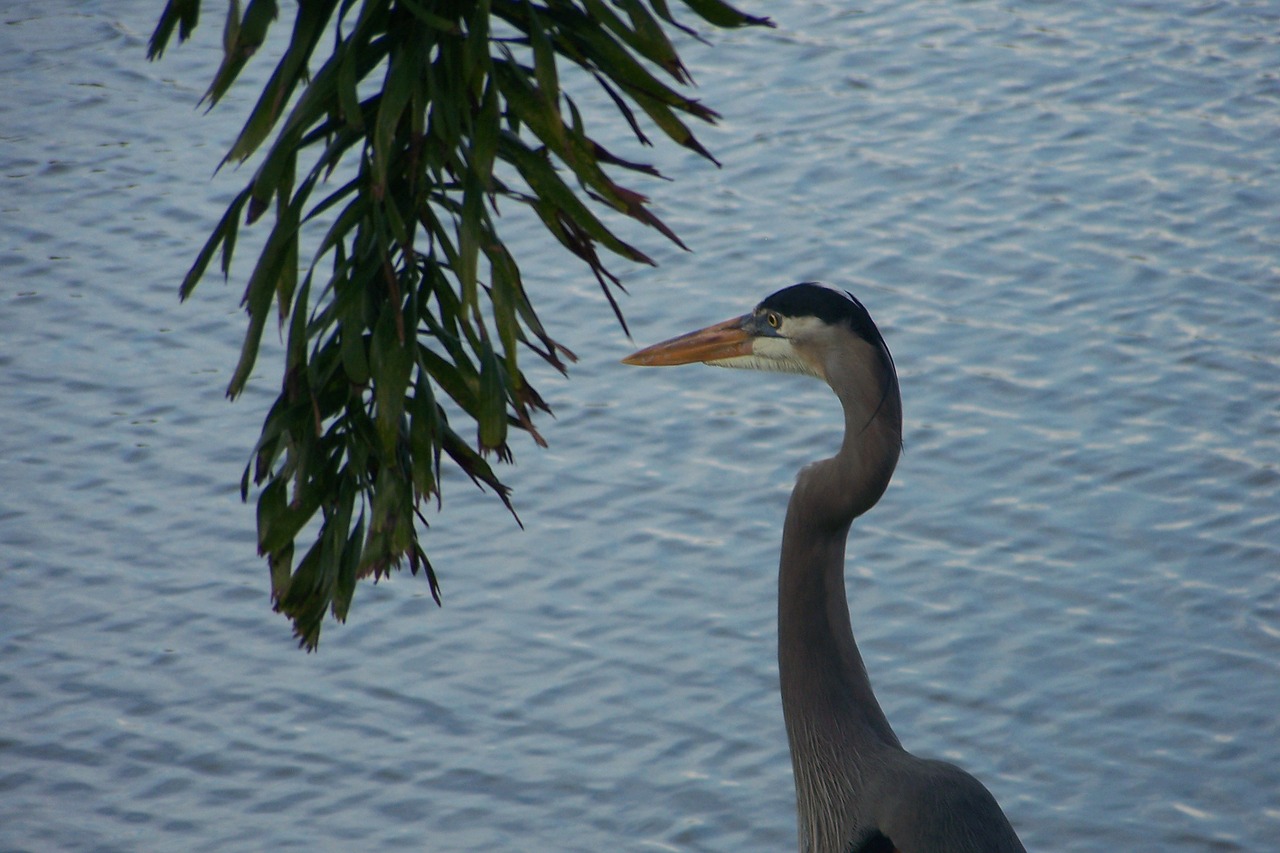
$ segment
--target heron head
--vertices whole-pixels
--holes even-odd
[[[892,376],[894,371],[888,347],[864,306],[853,295],[818,283],[808,282],[789,286],[767,297],[747,314],[647,347],[622,360],[629,365],[666,366],[700,362],[716,366],[810,375],[834,385],[834,373],[851,361],[869,361],[874,373]]]

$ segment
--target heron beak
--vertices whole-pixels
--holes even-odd
[[[752,316],[748,314],[679,336],[637,351],[622,360],[623,364],[646,366],[669,366],[702,362],[707,363],[725,359],[751,355],[754,337],[747,329]]]

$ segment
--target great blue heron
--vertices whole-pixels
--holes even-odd
[[[875,697],[851,629],[844,582],[844,549],[852,521],[876,503],[889,483],[901,450],[902,414],[898,381],[889,349],[864,306],[849,294],[815,283],[800,283],[772,294],[748,314],[648,347],[624,359],[627,364],[658,366],[694,363],[810,375],[826,381],[842,403],[845,420],[844,440],[837,455],[802,468],[787,508],[781,546],[778,607],[778,652],[782,701],[796,784],[800,851],[807,853],[966,851],[1000,853],[1025,850],[993,796],[976,778],[951,763],[918,758],[903,749]]]

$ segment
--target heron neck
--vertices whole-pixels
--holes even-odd
[[[875,744],[899,744],[876,698],[852,631],[844,577],[845,547],[853,515],[840,519],[815,511],[813,503],[849,486],[850,465],[843,455],[810,465],[801,472],[790,502],[784,527],[779,577],[779,662],[784,714],[791,734],[793,758],[797,760],[821,745],[824,756],[834,751],[849,751],[853,762]]]
[[[875,696],[851,628],[844,578],[845,547],[852,520],[875,504],[887,486],[900,448],[900,405],[895,382],[890,398],[851,400],[842,395],[846,421],[845,439],[836,457],[811,464],[801,471],[788,506],[783,535],[779,577],[779,660],[782,700],[795,774],[802,849],[815,851],[840,849],[865,817],[863,768],[884,758],[886,750],[899,751],[901,747]]]

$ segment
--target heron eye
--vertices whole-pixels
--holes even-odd
[[[780,327],[780,317],[775,313],[771,312],[766,315],[766,321],[771,328],[776,329]]]

